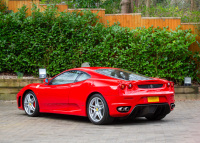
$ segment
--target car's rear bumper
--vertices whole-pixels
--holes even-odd
[[[143,107],[145,108],[144,111],[140,111],[143,112],[147,112],[151,113],[151,109],[156,108],[155,105],[158,106],[158,109],[163,107],[164,104],[164,107],[169,108],[169,111],[167,111],[168,113],[173,110],[173,107],[171,107],[172,103],[173,105],[175,101],[174,98],[174,94],[158,95],[159,94],[155,95],[151,94],[152,95],[143,95],[125,96],[106,96],[105,98],[107,102],[109,109],[110,116],[115,117],[122,117],[129,116],[135,112],[134,110],[140,110],[142,106]],[[148,102],[147,98],[150,96],[157,96],[159,97],[159,101],[157,102]],[[120,112],[116,109],[119,107],[130,107],[130,110],[127,112]],[[142,113],[140,114],[136,115],[138,116],[143,116],[144,113]],[[154,105],[154,107],[151,106]],[[145,114],[149,114],[147,113],[145,113]],[[162,112],[164,112],[163,110]]]

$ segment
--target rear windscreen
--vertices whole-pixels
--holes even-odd
[[[121,69],[99,69],[97,70],[96,71],[96,72],[107,76],[119,79],[126,80],[136,80],[134,81],[141,80],[152,80],[154,79],[141,75],[128,71]]]

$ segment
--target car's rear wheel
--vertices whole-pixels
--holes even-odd
[[[97,125],[103,124],[107,124],[112,122],[113,120],[113,119],[109,114],[109,110],[106,102],[104,98],[99,94],[95,94],[89,98],[87,105],[87,113],[89,120],[93,123]]]
[[[37,99],[34,93],[35,92],[30,91],[26,93],[24,99],[23,104],[25,112],[28,116],[32,116],[32,117],[40,115],[39,114],[39,107]]]

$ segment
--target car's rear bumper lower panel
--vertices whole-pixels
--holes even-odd
[[[160,103],[156,104],[146,104],[136,105],[134,109],[132,110],[130,115],[128,116],[133,117],[145,117],[150,116],[154,114],[165,115],[169,113],[170,113],[171,110],[169,109],[171,108],[168,103]]]

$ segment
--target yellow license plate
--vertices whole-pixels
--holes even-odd
[[[150,97],[146,98],[148,99],[148,102],[159,102],[159,97],[157,96],[152,96],[154,97]]]

